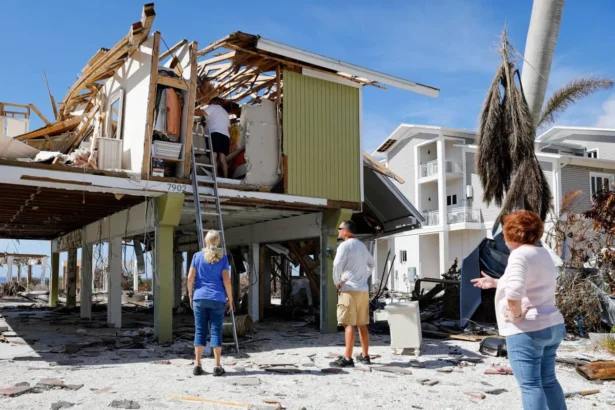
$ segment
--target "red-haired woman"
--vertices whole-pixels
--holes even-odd
[[[513,371],[521,390],[523,409],[541,409],[558,410],[567,409],[564,394],[555,374],[555,365],[556,351],[565,336],[564,318],[555,304],[555,296],[557,272],[555,265],[548,251],[539,244],[544,231],[544,225],[538,214],[528,211],[518,211],[504,217],[504,238],[511,251],[504,275],[498,280],[483,274],[482,278],[473,280],[475,286],[484,289],[497,287],[495,300],[497,320],[500,334],[506,337],[508,355]]]

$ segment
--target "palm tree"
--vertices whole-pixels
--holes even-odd
[[[564,4],[565,0],[534,0],[526,42],[523,70],[521,81],[527,102],[535,124],[538,125],[546,92],[554,52],[558,37]]]
[[[558,115],[565,111],[569,106],[574,104],[579,100],[595,92],[612,88],[615,83],[612,79],[589,76],[576,78],[554,92],[548,100],[541,112],[537,126],[537,129],[554,123]]]

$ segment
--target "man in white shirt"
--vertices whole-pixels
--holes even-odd
[[[364,244],[355,238],[356,226],[351,220],[341,222],[338,228],[338,238],[343,240],[337,250],[333,265],[333,280],[339,292],[337,311],[338,325],[345,327],[345,355],[329,364],[333,367],[354,367],[354,361],[352,356],[355,339],[354,327],[358,326],[362,353],[355,358],[362,364],[371,364],[369,353],[369,332],[367,326],[369,322],[369,295],[368,280],[371,275],[375,265],[374,259]]]
[[[212,164],[221,165],[222,169],[223,178],[228,178],[228,166],[227,159],[230,149],[230,121],[228,112],[222,106],[223,100],[218,97],[214,97],[204,111],[205,116],[207,117],[207,124],[212,143],[213,159]]]

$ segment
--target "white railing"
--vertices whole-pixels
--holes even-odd
[[[457,162],[452,160],[446,160],[445,163],[445,171],[447,174],[456,173],[462,173],[463,169],[461,165]]]
[[[428,161],[426,164],[421,164],[420,168],[420,178],[424,178],[433,176],[438,174],[438,160]],[[447,174],[458,173],[462,173],[463,169],[461,165],[457,162],[452,160],[445,160],[445,171]]]
[[[431,177],[429,176],[437,175],[438,171],[438,160],[434,160],[425,164],[421,164],[421,178]]]
[[[425,219],[424,226],[435,226],[440,224],[439,212],[438,210],[434,210],[432,211],[423,211],[423,215]]]
[[[448,224],[462,223],[467,222],[480,222],[480,211],[474,210],[470,207],[464,206],[459,207],[450,207],[447,211],[447,220]]]

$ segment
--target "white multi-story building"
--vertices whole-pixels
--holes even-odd
[[[378,147],[375,153],[386,166],[406,181],[398,187],[424,216],[425,221],[419,229],[376,240],[375,252],[377,270],[373,279],[381,279],[383,272],[389,270],[392,256],[396,256],[388,283],[389,289],[408,292],[415,277],[439,278],[458,258],[459,265],[491,231],[500,209],[493,204],[483,204],[483,190],[474,164],[477,150],[475,132],[434,126],[402,124]],[[536,155],[551,187],[554,213],[559,214],[562,196],[568,192],[579,190],[584,191],[574,211],[581,212],[589,208],[591,195],[598,188],[613,183],[615,174],[615,130],[571,127],[554,127],[536,139]]]

